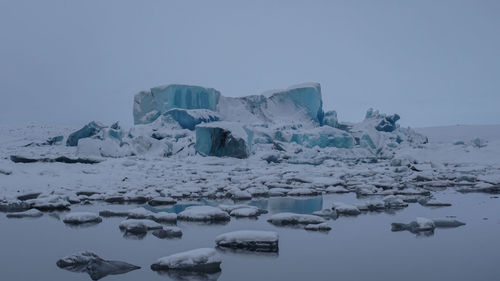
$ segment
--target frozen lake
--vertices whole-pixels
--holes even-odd
[[[105,218],[101,224],[87,227],[69,227],[59,219],[64,213],[47,213],[41,218],[7,219],[4,213],[0,218],[1,234],[0,244],[2,267],[2,280],[91,280],[87,274],[71,272],[57,268],[56,261],[65,256],[84,250],[91,250],[106,259],[126,261],[143,268],[121,275],[107,276],[102,280],[203,280],[195,277],[161,275],[151,270],[150,266],[157,258],[201,247],[214,247],[216,235],[235,230],[270,230],[278,232],[280,237],[278,254],[253,254],[222,251],[222,271],[210,280],[411,280],[498,280],[500,253],[500,216],[500,200],[495,196],[484,194],[462,194],[448,190],[434,194],[437,199],[453,203],[452,207],[429,208],[416,203],[394,213],[368,213],[353,217],[342,217],[327,222],[333,229],[328,233],[309,232],[299,228],[277,227],[265,221],[272,213],[285,212],[309,213],[331,207],[333,201],[354,202],[358,200],[353,194],[287,198],[288,197],[255,199],[244,203],[258,206],[270,211],[256,219],[231,219],[230,223],[211,225],[178,221],[177,225],[183,230],[182,239],[159,239],[150,233],[142,239],[125,238],[117,225],[125,218]],[[391,222],[409,222],[418,217],[435,218],[453,216],[467,224],[461,227],[448,229],[436,229],[432,236],[417,236],[409,232],[391,232]],[[72,205],[72,211],[87,211],[98,212],[104,209],[123,210],[134,209],[137,205],[112,205],[101,203],[94,205]],[[162,210],[179,212],[185,207],[183,203]],[[232,203],[232,201],[214,202],[208,200],[207,204]]]

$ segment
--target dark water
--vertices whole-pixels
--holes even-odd
[[[34,219],[7,219],[4,214],[0,218],[0,280],[90,280],[87,274],[70,272],[57,268],[55,263],[59,258],[84,250],[92,250],[105,259],[123,260],[143,268],[123,275],[108,276],[101,280],[191,280],[187,279],[172,279],[168,276],[151,271],[149,267],[157,258],[200,247],[213,247],[215,237],[224,232],[247,229],[276,231],[280,234],[279,255],[264,255],[221,252],[223,260],[221,274],[217,280],[415,280],[500,280],[500,199],[481,194],[459,194],[449,191],[437,194],[439,199],[453,203],[453,207],[429,208],[415,204],[394,214],[382,213],[367,213],[354,218],[342,217],[328,223],[334,228],[328,234],[311,232],[300,229],[275,227],[265,221],[271,214],[288,210],[307,214],[330,206],[332,201],[357,202],[353,194],[305,198],[275,198],[256,200],[248,203],[270,210],[270,214],[262,216],[258,219],[233,219],[227,225],[206,225],[195,223],[179,222],[178,226],[183,230],[183,239],[161,240],[150,234],[141,240],[125,239],[117,226],[124,218],[105,218],[102,223],[94,226],[74,228],[67,226],[55,217],[48,215]],[[407,232],[390,232],[391,222],[409,222],[418,216],[433,218],[448,216],[455,216],[468,225],[452,229],[437,229],[432,237],[423,237]],[[130,209],[136,206],[104,205],[74,206],[73,211],[98,211],[104,209]],[[180,205],[169,210],[178,212],[186,206]]]

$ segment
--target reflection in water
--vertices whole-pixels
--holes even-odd
[[[162,275],[166,275],[171,279],[175,281],[217,281],[221,274],[221,271],[211,273],[191,271],[179,270],[169,270],[167,271],[157,271],[158,274]]]
[[[310,214],[316,211],[322,210],[323,204],[323,197],[321,196],[307,197],[275,197],[249,200],[247,204],[253,206],[257,207],[260,209],[267,210],[271,213],[289,212],[303,214]],[[222,201],[202,200],[198,201],[200,202],[179,203],[166,207],[159,208],[157,207],[153,207],[147,204],[143,205],[145,209],[155,212],[160,212],[179,213],[191,206],[197,206],[201,205],[216,206],[227,203]]]
[[[172,205],[168,207],[156,208],[151,206],[147,204],[143,205],[144,208],[153,212],[165,212],[174,213],[178,214],[183,211],[187,208],[191,206],[208,205],[206,204],[199,204],[191,203],[188,203],[184,204],[178,204]]]
[[[316,196],[314,197],[274,197],[267,199],[267,208],[270,213],[274,213],[289,212],[303,214],[310,214],[314,212],[322,209],[323,205],[323,196]]]
[[[218,246],[217,245],[216,250],[220,253],[226,255],[236,255],[253,256],[266,258],[267,257],[272,258],[276,258],[279,256],[279,252],[263,252],[253,251],[242,249],[236,249]]]

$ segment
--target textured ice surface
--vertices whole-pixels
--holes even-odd
[[[179,253],[158,259],[151,267],[154,270],[170,270],[174,269],[178,270],[182,270],[206,272],[215,272],[220,271],[220,265],[222,261],[220,256],[215,249],[211,248],[202,248]]]
[[[286,212],[284,213],[280,213],[272,215],[268,220],[268,222],[269,222],[276,225],[299,224],[317,224],[325,222],[325,221],[326,220],[321,217],[313,215],[302,214],[290,213]]]
[[[186,208],[183,212],[179,213],[178,218],[179,220],[196,221],[226,221],[230,220],[230,216],[225,212],[218,208],[209,206],[193,206]]]
[[[257,251],[271,252],[278,251],[278,239],[279,241],[278,233],[269,231],[241,230],[222,234],[216,237],[215,241],[218,246],[231,248],[238,249],[244,249],[248,250]]]
[[[169,110],[164,113],[164,116],[170,117],[177,122],[183,129],[194,130],[196,125],[207,122],[219,121],[221,119],[216,112],[210,110],[204,109],[194,109],[190,110],[175,108]]]
[[[91,137],[98,134],[105,126],[101,124],[94,121],[92,121],[79,130],[69,135],[67,139],[66,144],[68,146],[77,146],[80,139]]]
[[[354,144],[354,139],[351,135],[344,131],[328,126],[323,126],[321,127],[314,128],[306,131],[295,133],[292,136],[291,141],[304,146],[308,148],[311,148],[316,146],[320,148],[330,147],[343,148],[353,148]]]
[[[73,212],[64,216],[63,221],[64,222],[70,224],[74,224],[93,223],[98,223],[102,221],[102,218],[98,215],[94,213],[88,212]]]
[[[138,93],[134,98],[134,105],[133,109],[134,115],[134,124],[144,124],[151,123],[168,110],[173,108],[190,109],[207,109],[215,111],[220,97],[220,92],[214,89],[187,85],[171,84],[152,88],[149,90]]]
[[[215,122],[211,123],[203,124],[196,126],[196,143],[195,148],[197,152],[204,156],[213,156],[222,157],[226,156],[240,158],[247,158],[249,155],[249,135],[241,125],[237,123],[223,122]]]

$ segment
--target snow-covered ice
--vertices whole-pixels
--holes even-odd
[[[306,224],[317,224],[325,222],[325,219],[321,217],[313,215],[302,214],[290,213],[286,212],[284,213],[280,213],[272,215],[267,221],[273,224],[278,225],[285,225]]]
[[[238,249],[242,249],[254,251],[269,252],[274,252],[278,251],[278,246],[279,238],[278,233],[270,231],[242,230],[222,234],[216,237],[215,241],[218,246],[223,247]]]
[[[188,271],[209,272],[216,272],[220,271],[220,265],[222,261],[221,257],[214,248],[200,248],[198,249],[192,250],[175,254],[161,258],[151,265],[151,269],[156,271],[167,270],[184,270]]]
[[[94,223],[98,223],[102,222],[102,218],[97,214],[89,212],[73,212],[64,216],[63,221],[64,223],[71,224],[75,224]]]
[[[182,212],[178,214],[178,220],[195,221],[204,221],[208,222],[227,221],[231,220],[229,214],[218,208],[209,206],[192,206],[187,208]]]

